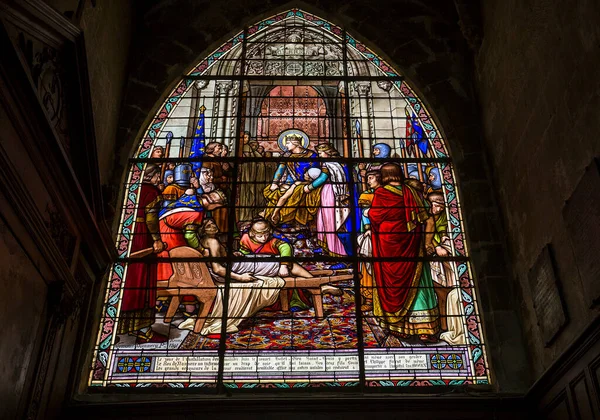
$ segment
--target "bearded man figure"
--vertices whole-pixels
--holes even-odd
[[[373,261],[374,278],[376,285],[373,292],[373,310],[381,325],[399,338],[406,339],[413,335],[418,335],[423,342],[434,342],[440,330],[438,302],[434,288],[429,263],[417,259],[435,253],[433,238],[435,230],[433,217],[428,214],[426,205],[420,193],[404,181],[400,166],[390,163],[381,166],[381,179],[383,186],[375,190],[371,208],[366,210],[365,215],[371,220],[373,257],[383,257],[397,260]]]
[[[137,344],[151,343],[161,343],[167,341],[167,337],[154,332],[151,328],[155,318],[155,311],[157,271],[157,264],[153,262],[130,262],[128,266],[124,281],[123,294],[117,329],[117,334],[129,334],[135,336]],[[160,191],[157,186],[160,182],[161,172],[160,167],[155,164],[147,164],[143,176],[143,180],[140,188],[130,254],[153,247],[153,252],[158,254],[164,250],[165,246],[162,241],[159,230],[159,219],[158,214],[162,199]]]
[[[224,193],[226,197],[230,197],[229,190],[229,181],[225,170],[224,169],[224,162],[210,160],[202,161],[202,167],[210,170],[212,174],[212,183],[214,183],[215,188],[220,190]],[[228,210],[225,206],[212,211],[212,216],[217,224],[221,232],[226,232],[228,221]],[[221,158],[223,153],[223,147],[224,145],[218,142],[209,142],[205,148],[205,157],[214,158]]]

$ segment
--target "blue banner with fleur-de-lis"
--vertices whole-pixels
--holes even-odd
[[[202,105],[199,110],[200,112],[197,125],[191,147],[190,154],[190,158],[199,159],[204,155],[205,145],[205,113],[206,109],[204,105]],[[192,167],[193,171],[199,179],[202,163],[200,160],[192,162]]]

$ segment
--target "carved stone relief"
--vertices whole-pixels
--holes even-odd
[[[49,122],[60,139],[65,151],[69,153],[71,141],[68,124],[68,117],[66,95],[67,79],[64,75],[65,71],[62,62],[61,52],[53,46],[46,44],[16,27],[7,25],[16,50],[21,56],[25,65],[26,72],[30,75],[32,82]]]

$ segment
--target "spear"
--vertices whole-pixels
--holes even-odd
[[[169,130],[166,134],[166,143],[164,155],[165,158],[168,158],[170,154],[171,142],[171,141],[173,137],[173,133]],[[161,175],[160,182],[162,183],[164,179],[165,172],[168,165],[168,163],[164,162],[161,166]]]

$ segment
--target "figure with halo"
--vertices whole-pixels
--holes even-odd
[[[327,173],[319,170],[320,165],[317,161],[317,152],[308,149],[309,141],[308,136],[301,130],[291,129],[281,133],[278,140],[279,146],[284,153],[282,157],[291,158],[279,164],[271,184],[264,189],[264,195],[266,202],[266,207],[263,216],[275,224],[294,223],[305,225],[314,220],[320,207],[321,197],[321,190],[328,178]],[[309,172],[312,169],[318,170]]]

